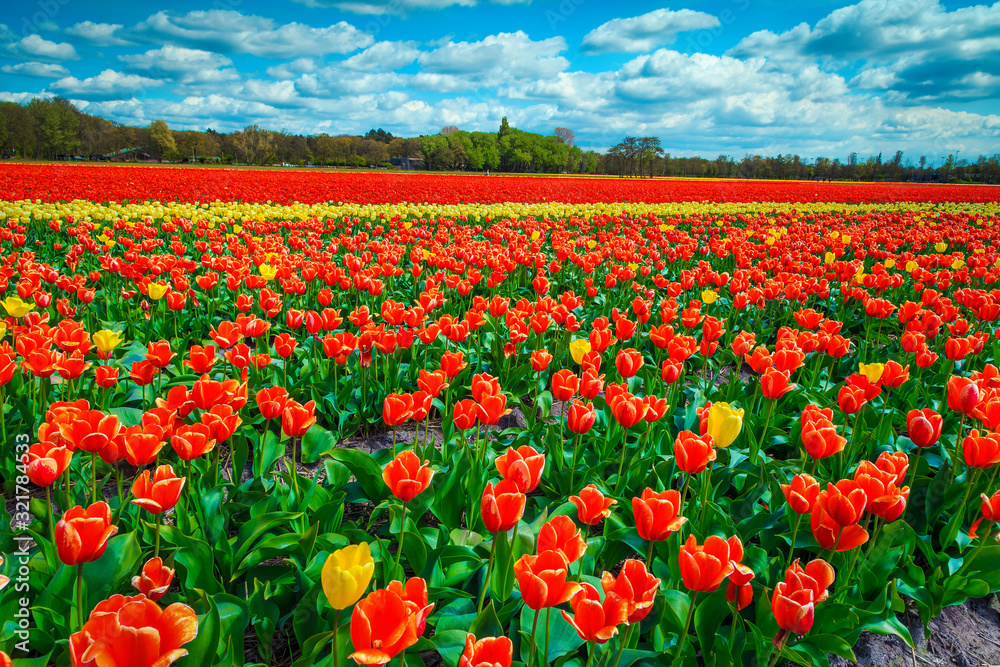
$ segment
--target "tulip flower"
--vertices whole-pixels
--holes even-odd
[[[405,503],[410,501],[429,486],[434,473],[428,467],[429,461],[421,464],[417,456],[409,449],[398,454],[383,470],[383,481],[393,495]]]
[[[581,558],[586,550],[587,544],[577,527],[569,517],[564,515],[558,515],[542,525],[539,531],[536,546],[538,553],[543,553],[547,551],[557,551],[563,555],[568,564],[572,564]]]
[[[775,400],[780,398],[797,387],[797,385],[789,382],[790,376],[789,372],[784,372],[769,368],[763,372],[760,381],[763,395],[765,398]]]
[[[527,444],[515,449],[510,447],[507,452],[496,459],[495,464],[501,476],[506,480],[511,481],[520,492],[526,494],[535,490],[539,485],[545,466],[545,456]]]
[[[817,559],[808,563],[804,570],[796,560],[786,571],[785,579],[777,584],[772,595],[772,612],[778,625],[781,629],[772,642],[780,650],[790,634],[805,635],[812,629],[815,605],[827,599],[829,594],[827,589],[832,585],[835,579],[833,568],[823,560]]]
[[[6,652],[0,651],[0,667],[13,667],[13,661]]]
[[[505,394],[483,395],[477,406],[479,420],[486,426],[496,425],[502,417],[509,414],[513,411],[506,407],[507,396]]]
[[[309,429],[316,423],[315,408],[315,401],[310,401],[302,405],[293,400],[289,399],[282,414],[282,429],[286,436],[293,438],[297,437],[300,438],[304,436]]]
[[[586,353],[591,351],[592,347],[590,341],[586,339],[573,339],[569,345],[569,350],[574,363],[581,364]]]
[[[547,369],[553,357],[544,349],[532,351],[530,358],[530,362],[534,371],[540,373]]]
[[[637,531],[642,539],[650,541],[650,553],[652,552],[653,542],[665,540],[672,534],[681,528],[687,519],[679,515],[681,502],[680,493],[675,490],[668,490],[661,492],[656,492],[647,487],[643,491],[640,497],[635,497],[632,502]]]
[[[352,643],[355,650],[349,657],[360,665],[378,666],[386,664],[402,651],[416,643],[424,631],[427,617],[433,609],[433,604],[428,605],[426,583],[420,578],[412,578],[404,585],[398,581],[391,582],[387,588],[374,591],[355,605],[352,615],[350,627]]]
[[[354,604],[362,597],[370,582],[374,571],[374,563],[368,543],[362,541],[360,544],[348,546],[335,551],[329,555],[323,566],[321,574],[322,587],[329,603],[338,612]]]
[[[574,504],[577,509],[579,519],[582,523],[593,526],[609,516],[611,512],[610,507],[618,502],[613,499],[607,498],[599,491],[595,485],[591,484],[580,491],[580,496],[570,496],[569,500]]]
[[[472,399],[465,399],[455,403],[453,410],[453,425],[460,430],[467,430],[472,428],[476,425],[479,415],[479,411],[478,404]]]
[[[554,399],[560,401],[569,401],[576,393],[579,387],[579,378],[570,370],[564,369],[556,372],[552,377],[551,384],[551,389]]]
[[[271,420],[280,418],[284,411],[288,402],[288,392],[284,387],[276,386],[261,388],[256,394],[256,402],[258,409],[265,420]]]
[[[680,547],[679,564],[683,581],[686,587],[695,592],[710,592],[716,590],[724,579],[733,573],[735,569],[730,560],[730,546],[727,541],[715,536],[709,536],[703,545],[698,545],[693,535]]]
[[[1000,433],[985,433],[981,435],[979,429],[974,429],[963,439],[962,444],[964,459],[968,466],[982,470],[987,470],[1000,462]]]
[[[729,403],[713,403],[708,412],[708,433],[712,438],[713,446],[720,448],[728,448],[740,434],[743,425],[744,409],[734,410]]]
[[[167,667],[189,653],[182,645],[194,640],[198,632],[198,621],[194,611],[185,604],[175,603],[163,610],[152,600],[141,594],[133,597],[117,595],[99,603],[93,610],[80,631],[70,636],[68,647],[72,665],[143,665]]]
[[[701,437],[690,431],[683,431],[678,434],[674,444],[674,453],[678,468],[682,471],[689,474],[698,474],[705,470],[711,462],[715,461],[717,457],[712,436],[706,435]]]
[[[173,569],[164,566],[162,559],[155,557],[146,562],[143,567],[140,575],[132,577],[131,585],[150,600],[155,602],[161,599],[169,589],[175,573]]]
[[[211,430],[203,424],[199,423],[190,425],[186,424],[176,430],[170,441],[172,447],[182,461],[189,461],[198,458],[210,452],[215,448],[216,442],[212,437]]]
[[[170,465],[160,465],[151,478],[149,470],[145,470],[133,483],[131,491],[134,498],[131,503],[144,508],[152,514],[158,515],[173,508],[178,501],[182,490],[185,484],[185,478],[176,476]]]
[[[43,441],[30,446],[27,453],[28,461],[26,472],[29,480],[36,485],[43,487],[50,487],[64,472],[68,467],[71,461],[73,452],[61,444],[47,441]]]
[[[505,637],[489,637],[477,640],[473,634],[467,634],[465,649],[459,660],[459,667],[511,667],[513,655],[513,648],[511,640]]]
[[[660,580],[648,572],[645,564],[641,560],[629,559],[624,564],[618,576],[614,578],[608,571],[603,573],[601,583],[606,594],[614,593],[627,603],[626,619],[629,624],[641,622],[652,610],[656,594],[659,588]]]
[[[102,556],[107,546],[108,541],[119,529],[111,524],[111,510],[105,502],[96,502],[86,509],[77,506],[67,510],[56,526],[55,532],[57,549],[60,560],[67,565],[77,565],[97,560]]]
[[[642,355],[639,351],[632,348],[628,348],[620,351],[616,357],[615,362],[616,367],[620,375],[624,378],[630,378],[635,376],[644,365],[644,360]]]
[[[563,604],[579,589],[579,584],[567,581],[568,567],[565,557],[559,551],[550,551],[535,555],[524,554],[514,565],[514,571],[519,589],[526,605],[534,611]]]
[[[488,482],[482,496],[480,508],[482,517],[488,531],[495,534],[508,531],[515,527],[523,515],[526,499],[525,495],[512,481],[504,480],[495,485],[491,482]]]
[[[604,644],[617,634],[619,625],[627,622],[628,603],[623,598],[613,591],[606,594],[602,603],[598,590],[588,583],[583,583],[569,601],[573,611],[572,616],[561,610],[564,619],[575,629],[582,640]]]

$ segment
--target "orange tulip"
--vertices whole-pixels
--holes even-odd
[[[429,485],[434,473],[429,469],[427,460],[421,465],[417,456],[409,449],[398,454],[383,470],[383,481],[394,496],[403,502],[408,502],[426,489]]]
[[[778,583],[772,595],[772,612],[778,625],[782,629],[774,639],[774,645],[781,647],[789,634],[803,635],[808,633],[813,625],[815,605],[827,599],[829,594],[827,590],[834,581],[835,575],[832,567],[823,560],[818,559],[808,563],[804,571],[797,560],[786,571],[784,581]]]
[[[615,359],[616,367],[620,375],[624,378],[629,378],[634,377],[643,366],[644,362],[643,356],[638,350],[631,348],[620,350]]]
[[[506,480],[511,481],[520,492],[526,494],[535,490],[539,485],[545,466],[545,456],[527,444],[515,449],[510,447],[507,452],[496,459],[495,464],[501,476]]]
[[[569,407],[567,415],[567,428],[572,432],[578,434],[584,434],[590,431],[596,421],[597,415],[596,411],[592,403],[585,403],[575,399]]]
[[[534,371],[539,372],[545,371],[548,367],[553,357],[544,349],[532,351],[530,358],[530,362]]]
[[[612,414],[616,420],[623,428],[628,429],[643,421],[645,414],[648,409],[648,405],[644,402],[642,398],[637,397],[626,391],[617,394],[608,400],[608,406]]]
[[[488,531],[495,534],[508,531],[515,527],[523,515],[526,499],[525,495],[511,481],[503,480],[494,486],[492,482],[488,482],[482,496],[480,508],[481,515]]]
[[[979,430],[974,429],[964,438],[962,444],[964,460],[968,466],[985,470],[990,468],[1000,462],[1000,433],[988,433],[981,435]]]
[[[104,554],[109,538],[118,532],[117,526],[111,525],[111,510],[105,502],[96,502],[86,509],[77,506],[67,510],[55,527],[55,537],[59,558],[67,566],[96,561]]]
[[[315,408],[315,401],[310,401],[302,405],[293,400],[289,399],[282,414],[282,429],[286,436],[291,437],[302,437],[316,423]]]
[[[382,414],[384,423],[390,427],[397,427],[402,424],[412,416],[413,401],[411,394],[401,394],[391,393],[384,398]]]
[[[288,402],[288,392],[284,387],[278,386],[273,386],[260,389],[256,394],[256,402],[258,409],[265,420],[271,420],[280,418],[283,413]]]
[[[604,644],[617,634],[619,625],[627,622],[628,603],[623,598],[613,591],[606,594],[602,603],[598,590],[588,583],[583,583],[570,599],[570,604],[573,610],[572,617],[564,611],[561,612],[565,620],[576,629],[579,637],[585,641],[593,641],[599,644]]]
[[[60,423],[59,427],[60,433],[67,442],[67,446],[71,449],[77,449],[89,453],[97,453],[111,441],[117,438],[122,426],[116,416],[106,414],[98,410],[89,410],[80,413],[76,418],[67,423]]]
[[[72,458],[73,452],[60,444],[44,441],[32,445],[27,451],[28,463],[26,471],[28,479],[33,483],[42,487],[49,487],[58,479],[69,466]]]
[[[519,590],[526,605],[535,611],[565,603],[579,590],[580,584],[566,581],[568,574],[567,563],[563,555],[556,551],[549,551],[536,555],[525,554],[516,562],[513,567]]]
[[[552,377],[551,384],[551,389],[554,399],[560,401],[569,401],[577,392],[579,388],[579,378],[570,370],[564,369],[556,372]]]
[[[582,523],[593,526],[611,514],[610,508],[618,501],[606,497],[599,491],[595,485],[591,484],[580,491],[580,496],[570,496],[569,500],[574,504],[577,509],[579,519]]]
[[[693,535],[680,547],[679,564],[683,582],[689,590],[697,592],[710,592],[716,590],[724,579],[733,573],[735,568],[730,559],[730,544],[718,536],[710,536],[706,538],[704,545],[699,545]]]
[[[674,452],[678,467],[681,471],[691,474],[698,474],[705,470],[707,466],[717,458],[717,454],[713,446],[713,438],[709,435],[699,436],[690,431],[683,431],[678,434],[674,444]]]
[[[472,428],[476,425],[479,414],[479,405],[472,399],[465,399],[455,403],[453,410],[453,422],[455,427],[461,430],[467,430]]]
[[[415,644],[424,632],[427,617],[433,609],[433,604],[427,604],[427,588],[424,580],[414,577],[407,581],[405,587],[398,581],[390,582],[388,588],[374,591],[357,603],[352,613],[350,627],[351,640],[355,650],[350,656],[357,664],[376,666],[386,664],[402,651]]]
[[[950,410],[962,413],[967,416],[973,416],[982,396],[979,386],[969,378],[953,376],[948,380],[947,391],[947,404]]]
[[[782,484],[781,489],[790,508],[798,514],[806,514],[811,512],[821,488],[816,479],[807,474],[800,474],[793,477],[791,484]]]
[[[159,452],[165,444],[163,428],[155,424],[148,424],[129,427],[124,430],[125,442],[125,458],[133,466],[144,466],[154,462]]]
[[[459,667],[511,667],[513,652],[511,640],[505,637],[487,637],[477,641],[474,635],[468,634],[466,638],[465,650],[460,658]]]
[[[171,349],[169,341],[163,340],[149,343],[145,359],[157,369],[160,370],[169,365],[171,361],[176,355]]]
[[[467,365],[464,361],[464,355],[460,352],[446,352],[442,354],[441,363],[441,369],[450,380],[454,380]]]
[[[165,567],[161,558],[155,557],[144,564],[141,574],[133,577],[130,584],[146,597],[155,602],[162,598],[169,589],[175,573],[173,569]]]
[[[935,410],[926,408],[921,410],[912,410],[907,415],[907,432],[912,442],[918,447],[930,447],[937,443],[941,434],[943,419]]]
[[[215,448],[216,441],[212,438],[210,428],[200,423],[189,425],[185,424],[176,430],[170,441],[172,447],[182,461],[190,461],[210,452]]]
[[[654,577],[648,572],[645,564],[641,560],[629,559],[625,563],[617,577],[613,577],[610,573],[605,571],[602,576],[601,585],[606,594],[615,593],[627,603],[627,623],[639,623],[652,611],[652,607],[659,588],[660,579]]]
[[[857,524],[844,526],[837,524],[818,502],[814,507],[811,516],[811,528],[815,538],[822,548],[839,552],[853,549],[867,542],[869,537],[867,531]]]
[[[495,395],[486,395],[482,396],[478,404],[477,408],[479,420],[485,425],[494,425],[498,423],[501,417],[511,414],[512,410],[506,407],[507,398],[505,394],[497,394]]]
[[[131,489],[134,498],[131,503],[145,509],[155,515],[160,514],[173,508],[178,501],[183,488],[186,482],[185,478],[176,476],[170,465],[160,465],[151,478],[149,470],[143,471],[141,475],[135,479]]]
[[[789,382],[790,376],[790,372],[782,372],[769,367],[761,376],[760,380],[763,397],[770,399],[778,399],[797,387],[797,385]]]
[[[74,667],[97,667],[105,665],[135,665],[143,667],[167,667],[189,653],[181,646],[195,639],[198,629],[198,621],[194,611],[185,604],[175,603],[163,610],[152,600],[141,594],[133,597],[117,595],[99,603],[93,610],[83,628],[69,638],[69,653]]]
[[[641,538],[650,541],[661,541],[666,539],[673,533],[679,530],[688,519],[679,516],[680,506],[680,493],[675,490],[668,490],[661,492],[655,492],[647,487],[642,493],[640,497],[633,498],[632,505],[638,533]]]
[[[586,541],[582,538],[581,533],[571,519],[564,515],[558,515],[542,525],[539,530],[536,547],[538,553],[543,553],[547,551],[557,551],[562,554],[568,563],[573,563],[582,557],[587,547]]]

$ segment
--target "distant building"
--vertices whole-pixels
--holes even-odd
[[[423,159],[419,158],[390,158],[390,164],[403,170],[411,170],[426,169],[425,164]]]

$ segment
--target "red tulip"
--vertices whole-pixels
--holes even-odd
[[[523,515],[526,499],[525,495],[511,481],[503,480],[495,486],[490,481],[487,485],[482,497],[480,507],[481,515],[488,531],[495,534],[508,531],[515,527]]]
[[[178,501],[183,488],[186,482],[185,478],[176,476],[170,465],[161,465],[156,470],[151,479],[149,470],[144,471],[135,480],[130,491],[135,498],[130,503],[144,508],[154,515],[160,514],[173,508]]]
[[[673,533],[679,530],[688,519],[679,515],[680,507],[680,493],[675,490],[668,490],[658,493],[647,487],[642,493],[640,497],[633,498],[633,511],[639,536],[643,539],[653,541],[661,541],[666,539]]]
[[[111,525],[111,510],[105,502],[96,502],[86,509],[77,506],[67,510],[55,527],[55,537],[58,555],[62,563],[71,566],[98,560],[103,554],[111,537],[117,533],[118,527]]]
[[[587,547],[586,541],[582,538],[581,533],[571,519],[564,515],[558,515],[542,525],[539,531],[536,546],[538,553],[543,553],[547,551],[557,551],[562,554],[568,563],[573,563],[582,557]]]
[[[524,555],[516,562],[513,567],[518,586],[525,604],[536,612],[541,609],[566,603],[581,586],[574,582],[567,582],[568,572],[566,560],[558,551],[549,551],[536,555]]]
[[[383,480],[392,494],[403,502],[409,502],[428,487],[434,474],[429,468],[426,460],[422,465],[416,455],[408,449],[399,453],[383,470]]]
[[[606,497],[599,491],[595,485],[591,484],[580,491],[580,496],[570,496],[569,500],[576,506],[579,520],[583,523],[592,526],[597,524],[612,513],[610,509],[617,501]]]
[[[520,492],[526,494],[535,490],[539,485],[545,466],[545,456],[528,445],[523,445],[517,449],[509,448],[507,452],[496,459],[495,464],[501,476],[506,480],[511,481]]]
[[[698,545],[693,535],[680,547],[679,564],[683,582],[689,590],[699,592],[710,592],[716,590],[724,579],[734,572],[735,568],[730,560],[730,547],[728,542],[716,536],[708,536],[703,545]]]
[[[604,644],[617,634],[619,625],[627,622],[628,605],[626,601],[613,591],[606,594],[603,603],[597,590],[588,583],[583,583],[570,599],[570,604],[573,610],[572,617],[564,611],[561,612],[565,620],[576,629],[579,637],[585,641],[593,641],[599,644]]]
[[[618,576],[614,577],[608,572],[603,573],[601,583],[606,594],[615,593],[627,603],[627,623],[640,623],[652,610],[654,600],[659,588],[660,580],[651,575],[642,561],[629,559],[624,564]]]
[[[155,602],[162,598],[169,589],[175,573],[173,569],[165,567],[161,558],[157,557],[146,562],[140,574],[132,578],[131,585],[149,599]]]

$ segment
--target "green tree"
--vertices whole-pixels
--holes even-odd
[[[157,119],[153,121],[149,127],[149,133],[150,149],[161,163],[166,154],[177,152],[177,146],[173,134],[165,121]]]

